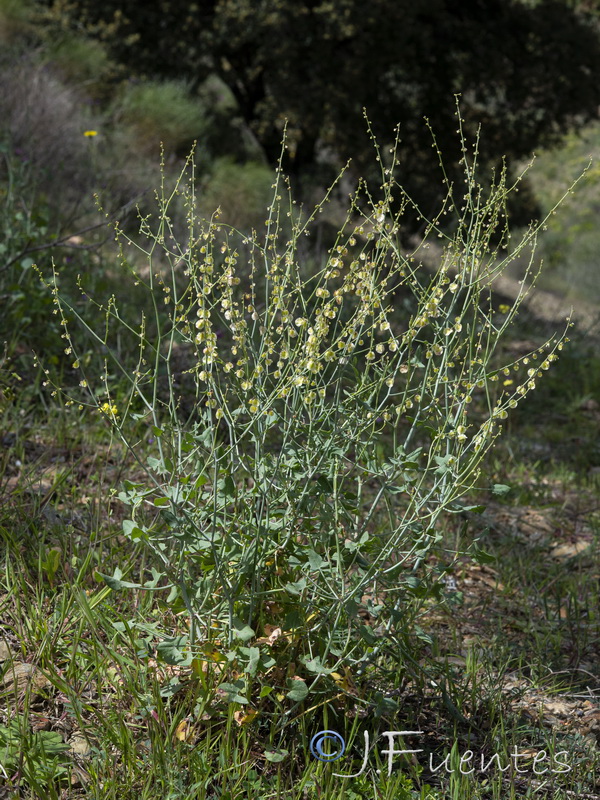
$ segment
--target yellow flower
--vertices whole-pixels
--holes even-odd
[[[510,309],[510,306],[505,304],[500,304],[498,308],[499,308],[499,312],[503,314],[507,313]]]
[[[83,135],[86,137],[93,137],[97,135],[97,131],[93,130],[86,130],[88,131],[84,131]]]

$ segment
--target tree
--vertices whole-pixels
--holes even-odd
[[[54,15],[78,25],[107,42],[116,58],[137,74],[187,77],[199,84],[211,73],[217,73],[233,92],[241,115],[255,134],[271,164],[278,160],[283,122],[288,119],[289,160],[285,167],[297,176],[316,171],[322,153],[334,153],[342,163],[350,156],[363,174],[373,159],[362,111],[366,108],[378,140],[389,141],[398,122],[401,127],[401,153],[406,172],[400,178],[421,204],[439,204],[440,179],[432,180],[431,141],[424,130],[423,116],[429,119],[445,158],[458,169],[459,155],[454,95],[460,93],[465,132],[473,138],[482,123],[481,161],[496,165],[503,155],[510,161],[528,155],[536,147],[552,144],[566,131],[597,116],[600,99],[600,37],[593,8],[558,0],[428,0],[427,4],[406,0],[204,0],[187,4],[170,0],[103,0],[46,0]]]

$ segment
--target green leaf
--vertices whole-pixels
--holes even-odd
[[[486,510],[486,505],[471,505],[469,506],[458,503],[453,503],[445,509],[449,513],[457,513],[468,512],[481,513]]]
[[[226,498],[235,498],[235,485],[233,480],[230,474],[227,474],[224,481],[222,482],[223,488],[223,493]],[[221,483],[219,480],[219,484]]]
[[[300,702],[305,699],[309,692],[308,687],[304,680],[300,679],[293,680],[291,678],[288,682],[288,686],[291,685],[292,689],[285,696],[296,702]]]
[[[309,671],[316,674],[330,674],[333,670],[327,668],[322,665],[321,660],[319,656],[309,659],[307,655],[301,658],[301,659],[304,664]]]
[[[188,453],[193,451],[196,445],[193,437],[188,433],[186,433],[181,444],[181,448],[184,453]]]
[[[149,468],[159,474],[164,474],[166,471],[165,466],[161,460],[155,457],[149,456],[146,461]]]
[[[387,485],[386,488],[390,493],[395,494],[406,492],[407,488],[406,485],[396,486],[398,485]]]
[[[333,493],[333,485],[331,481],[324,475],[320,474],[317,478],[313,478],[317,483],[323,493],[330,495]]]
[[[492,491],[493,494],[503,496],[510,492],[511,488],[510,486],[502,484],[494,484]]]
[[[47,552],[45,560],[42,565],[51,579],[54,576],[60,565],[62,551],[57,547],[51,549]]]
[[[379,643],[379,637],[374,634],[372,628],[366,625],[360,625],[359,631],[361,635],[364,640],[368,645],[373,646]]]
[[[471,550],[470,554],[474,561],[479,564],[483,565],[488,564],[492,564],[497,562],[497,557],[475,546]]]
[[[419,625],[415,625],[415,633],[417,637],[422,641],[428,644],[433,644],[433,641],[430,635],[425,632]]]
[[[117,566],[112,577],[100,572],[96,572],[95,575],[103,579],[108,586],[114,591],[119,591],[132,588],[138,589],[142,589],[146,591],[162,591],[170,586],[155,586],[151,585],[156,581],[156,576],[161,577],[163,573],[158,573],[153,569],[154,580],[145,584],[134,583],[121,580],[122,572]]]
[[[171,605],[179,596],[180,592],[179,588],[175,585],[173,585],[168,596],[166,600],[167,605]]]
[[[52,756],[56,756],[69,750],[69,745],[62,740],[61,733],[49,731],[41,731],[39,734],[39,745],[41,750],[47,755]]]
[[[258,647],[252,647],[248,648],[240,648],[243,653],[248,656],[248,661],[245,670],[250,676],[254,676],[257,670],[260,660],[261,655]]]
[[[151,589],[157,588],[159,582],[165,573],[158,572],[154,567],[151,568],[152,576],[152,580],[149,580],[144,583],[144,588]],[[165,585],[159,588],[167,588]]]
[[[247,704],[248,700],[246,698],[239,694],[239,690],[243,687],[243,682],[238,681],[234,684],[230,683],[224,683],[219,685],[218,689],[224,692],[228,701],[231,702],[236,702],[242,704]]]
[[[433,597],[435,593],[434,594],[433,588],[429,586],[423,582],[419,582],[417,585],[408,587],[408,592],[415,597],[420,598]]]
[[[238,617],[234,617],[233,620],[234,632],[234,636],[244,642],[247,641],[255,636],[255,631],[248,625],[242,622]]]
[[[261,654],[260,663],[263,673],[267,674],[265,673],[277,664],[276,660],[269,655]]]
[[[288,750],[280,748],[275,749],[265,750],[265,759],[273,763],[278,763],[284,760],[288,756],[289,752]]]
[[[134,541],[144,537],[145,533],[141,528],[139,528],[133,520],[125,519],[127,520],[123,520],[122,526],[124,534],[129,537]]]
[[[307,581],[306,578],[302,578],[296,582],[291,582],[285,585],[285,590],[289,593],[295,595],[299,595],[303,592],[307,585]]]
[[[170,665],[176,665],[191,664],[192,658],[191,653],[186,653],[183,649],[188,643],[188,635],[181,635],[179,636],[164,640],[157,645],[156,650],[159,659]]]
[[[376,718],[388,715],[392,715],[397,713],[399,709],[398,703],[391,698],[385,697],[378,692],[375,699],[376,702],[374,712]]]
[[[99,572],[97,573],[113,591],[120,591],[129,588],[142,588],[141,584],[122,581],[120,579],[123,574],[119,567],[115,567],[113,576],[109,576]]]
[[[438,465],[438,467],[435,471],[435,474],[443,475],[451,471],[450,461],[454,459],[452,455],[448,455],[443,457],[439,456],[434,456],[434,459]]]
[[[307,552],[308,562],[312,570],[320,570],[325,562],[321,556],[312,549],[309,549]]]

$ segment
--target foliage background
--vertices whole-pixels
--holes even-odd
[[[477,157],[488,190],[505,161],[509,177],[540,154],[507,213],[514,228],[548,212],[599,149],[599,35],[597,2],[475,2],[308,2],[224,0],[192,3],[0,0],[0,200],[2,211],[0,250],[0,552],[3,566],[0,611],[1,675],[0,762],[10,767],[10,789],[26,797],[155,797],[157,788],[170,797],[294,797],[485,798],[506,796],[502,778],[491,788],[456,776],[444,782],[411,765],[387,782],[373,771],[352,785],[337,785],[307,749],[314,726],[402,725],[401,713],[427,725],[434,750],[475,743],[508,751],[515,740],[554,752],[565,743],[578,765],[567,789],[596,794],[593,714],[598,661],[597,516],[600,370],[593,324],[598,315],[597,168],[592,165],[572,196],[539,234],[539,250],[547,264],[540,283],[584,313],[558,363],[523,405],[511,412],[497,450],[486,460],[474,502],[487,502],[486,515],[467,509],[448,520],[440,551],[426,563],[436,588],[408,580],[401,587],[415,613],[396,640],[381,646],[377,622],[394,607],[373,597],[360,598],[364,650],[378,655],[364,670],[344,669],[318,679],[327,703],[294,719],[295,740],[286,760],[280,722],[289,702],[301,704],[310,670],[295,657],[311,644],[307,635],[261,642],[261,660],[244,624],[223,624],[235,642],[228,652],[217,637],[197,664],[185,664],[184,593],[113,592],[98,581],[101,573],[118,583],[150,586],[160,573],[160,554],[147,555],[137,537],[156,522],[157,508],[180,531],[163,509],[178,476],[162,475],[166,495],[140,526],[126,524],[119,491],[135,502],[149,488],[139,460],[110,435],[127,406],[133,370],[103,369],[104,354],[131,365],[140,355],[128,332],[106,324],[107,308],[119,308],[122,320],[147,319],[150,340],[169,316],[142,291],[145,281],[167,274],[190,258],[186,198],[175,188],[193,141],[198,215],[211,225],[240,230],[216,245],[215,259],[221,266],[235,240],[246,282],[253,248],[269,243],[265,221],[276,178],[283,183],[278,247],[307,222],[314,202],[350,157],[350,167],[315,215],[312,233],[294,242],[303,279],[310,281],[334,254],[348,202],[361,174],[370,179],[374,207],[382,198],[396,125],[400,124],[399,165],[392,175],[425,212],[419,216],[408,201],[397,248],[418,253],[427,223],[452,183],[460,210],[465,163],[472,164],[477,130],[482,126]],[[178,407],[177,420],[193,417],[197,405],[184,341],[173,337],[173,361],[156,386],[155,410]],[[497,356],[518,360],[557,329],[551,312],[522,306],[514,334]],[[144,460],[167,442],[200,454],[198,442],[131,416],[131,438]],[[528,262],[515,258],[508,287],[482,298],[478,313],[498,320],[516,296]],[[34,265],[46,276],[56,267],[61,298],[101,339],[81,332],[67,342],[52,288],[39,281]],[[77,386],[84,373],[92,390],[93,417],[52,387]],[[570,704],[560,726],[533,712],[554,693]],[[404,326],[415,308],[409,293],[399,290],[393,301],[397,323]],[[267,641],[281,619],[282,610],[270,602],[260,620]],[[377,713],[348,723],[348,706],[369,697]],[[288,142],[283,164],[294,192],[289,201],[277,163],[286,119]],[[441,237],[462,235],[450,215],[438,218]],[[467,150],[456,133],[455,94],[459,92]],[[208,575],[214,566],[205,552],[192,565]],[[326,496],[317,480],[309,499],[316,509]],[[257,704],[260,716],[244,715],[240,696]],[[378,164],[363,109],[382,148]],[[118,223],[124,234],[121,251],[107,222]],[[217,448],[227,444],[224,424],[214,427]],[[159,248],[148,233],[157,224],[166,235]],[[386,440],[372,453],[373,465],[386,458]],[[523,798],[533,789],[516,781],[509,790]],[[277,554],[264,573],[277,585]],[[508,256],[511,248],[500,234],[492,245]],[[467,549],[478,534],[485,537],[485,551]],[[485,494],[492,485],[513,487],[511,494]],[[221,475],[224,502],[233,489]],[[309,518],[301,520],[306,536],[314,535]],[[385,214],[403,205],[399,192]],[[364,197],[359,210],[371,214],[373,207]],[[305,543],[292,544],[305,561]],[[441,251],[429,246],[433,267]],[[279,673],[269,674],[271,651]]]

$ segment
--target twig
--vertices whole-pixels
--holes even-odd
[[[149,191],[145,190],[133,199],[122,206],[109,220],[89,226],[74,232],[65,235],[57,240],[40,245],[29,247],[28,244],[23,248],[21,252],[4,264],[0,269],[0,274],[8,269],[16,262],[28,254],[58,247],[65,247],[74,249],[87,250],[94,249],[104,244],[108,239],[98,243],[87,245],[74,244],[69,241],[72,238],[109,225],[120,218],[124,212],[128,211],[135,202]]]

